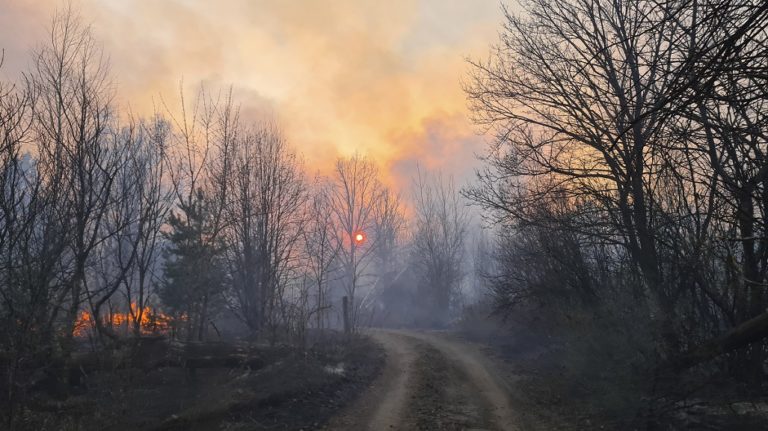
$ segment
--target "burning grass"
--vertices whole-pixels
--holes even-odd
[[[168,334],[175,319],[168,315],[156,310],[149,306],[140,307],[135,303],[131,303],[128,311],[123,313],[112,311],[100,317],[102,325],[108,327],[117,332],[127,334],[138,324],[140,335]],[[86,338],[94,333],[96,326],[96,322],[93,314],[86,310],[82,310],[79,315],[74,327],[73,333],[75,337],[82,338]],[[183,317],[179,320],[185,320]]]

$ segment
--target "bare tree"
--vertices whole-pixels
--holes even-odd
[[[55,348],[55,316],[68,289],[58,278],[68,243],[66,227],[69,220],[58,210],[63,201],[58,193],[58,185],[45,180],[32,155],[25,150],[25,144],[34,136],[32,111],[36,95],[27,87],[19,87],[1,82],[0,87],[0,323],[0,349],[3,353],[2,369],[5,407],[1,416],[4,423],[9,429],[14,429],[24,416],[24,410],[20,407],[32,382],[31,377],[35,371],[49,365]]]
[[[420,287],[427,301],[425,305],[429,308],[435,324],[444,325],[448,322],[451,306],[460,294],[460,285],[465,275],[464,264],[465,242],[469,218],[467,210],[451,178],[445,180],[439,172],[430,178],[419,170],[414,182],[413,200],[415,212],[414,216],[411,261],[420,275]]]
[[[108,139],[114,140],[113,147],[122,148],[120,166],[115,175],[112,196],[103,220],[103,232],[108,233],[93,250],[92,262],[83,283],[87,303],[91,312],[92,320],[99,336],[106,336],[113,340],[118,338],[111,326],[112,319],[108,319],[106,326],[102,317],[102,311],[105,306],[111,306],[111,300],[120,287],[124,285],[130,272],[133,271],[138,253],[139,235],[130,228],[138,217],[139,189],[140,179],[135,171],[127,165],[132,162],[135,150],[137,129],[133,125],[126,128],[112,131]]]
[[[350,307],[348,318],[351,330],[355,328],[358,322],[361,301],[356,296],[363,272],[370,262],[369,258],[374,247],[370,243],[366,244],[368,233],[373,229],[375,220],[375,209],[382,198],[382,186],[378,178],[378,169],[372,161],[356,153],[350,158],[337,160],[331,195],[331,203],[336,229],[336,240],[340,247],[339,258],[347,274],[345,278],[345,288]]]
[[[768,9],[764,3],[719,1],[627,2],[537,0],[523,3],[525,15],[517,16],[506,10],[506,24],[489,62],[474,62],[475,72],[467,89],[478,123],[493,131],[496,138],[486,158],[487,168],[479,173],[479,185],[466,191],[467,196],[491,211],[493,220],[508,230],[506,238],[536,238],[539,229],[558,231],[572,250],[570,257],[583,256],[579,286],[598,286],[584,291],[597,298],[593,311],[611,313],[597,304],[617,294],[609,286],[617,286],[622,296],[634,299],[643,322],[654,328],[664,357],[690,349],[693,340],[713,338],[706,349],[712,355],[747,346],[745,334],[768,334],[764,286],[766,257],[760,233],[764,231],[764,156],[765,46]],[[741,352],[758,370],[763,347],[756,345]],[[596,275],[629,270],[628,275],[600,284]],[[525,274],[526,283],[536,285],[535,277]],[[553,249],[549,257],[567,260]],[[591,262],[592,256],[602,256],[599,265]],[[720,338],[723,327],[735,327]]]
[[[315,311],[316,327],[322,329],[326,324],[327,311],[331,306],[328,297],[329,282],[333,273],[340,246],[334,233],[334,220],[330,197],[330,185],[325,179],[317,178],[314,184],[310,204],[307,223],[303,230],[303,241],[305,249],[305,256],[309,277],[316,290]]]
[[[134,224],[130,227],[137,237],[137,252],[135,268],[127,275],[124,292],[135,335],[141,335],[143,322],[147,322],[149,317],[145,315],[154,292],[153,286],[158,283],[160,254],[162,246],[162,229],[171,207],[172,191],[167,182],[165,158],[170,132],[168,123],[157,116],[151,121],[140,123],[138,143],[126,168],[137,181],[137,200]]]
[[[108,66],[88,27],[83,26],[72,8],[56,13],[51,26],[49,43],[37,51],[32,73],[27,77],[30,86],[37,95],[34,109],[35,138],[39,160],[38,171],[45,181],[57,185],[61,206],[58,210],[67,215],[69,240],[67,269],[60,274],[65,280],[68,305],[65,315],[64,353],[70,351],[73,331],[85,290],[87,271],[92,254],[102,241],[115,233],[106,231],[105,218],[112,203],[116,177],[121,165],[123,149],[113,140],[108,139],[113,120],[111,109],[111,88],[107,73]]]
[[[375,243],[374,254],[379,278],[386,285],[402,265],[398,260],[398,252],[403,240],[403,236],[406,226],[406,222],[400,200],[400,196],[385,188],[374,209],[373,235]]]
[[[121,167],[115,181],[115,195],[105,220],[106,232],[115,232],[97,247],[92,280],[86,286],[92,321],[100,335],[106,335],[113,339],[118,337],[111,327],[113,311],[126,316],[125,325],[130,324],[135,335],[140,335],[150,296],[151,271],[157,266],[161,243],[161,230],[170,207],[170,188],[165,184],[163,155],[167,133],[167,125],[158,118],[150,125],[143,121],[132,123],[116,132],[113,137],[123,149]],[[102,308],[108,307],[108,319],[103,319]],[[122,288],[122,295],[117,302],[113,296]]]
[[[689,30],[686,48],[697,56],[695,71],[698,76],[691,84],[691,102],[680,110],[679,131],[693,138],[684,141],[685,147],[680,150],[686,153],[700,152],[709,162],[704,172],[711,175],[719,182],[717,192],[724,208],[715,222],[721,230],[723,225],[733,227],[735,240],[740,246],[740,250],[729,250],[739,266],[737,277],[727,277],[722,281],[733,289],[733,305],[729,315],[731,322],[748,320],[764,313],[768,298],[765,293],[766,275],[768,268],[768,227],[766,223],[768,188],[768,164],[765,158],[765,148],[768,136],[765,132],[768,118],[765,113],[766,101],[766,48],[768,16],[764,7],[748,2],[693,2],[686,25]],[[764,348],[753,348],[748,353],[750,360],[748,378],[763,375]],[[728,55],[708,49],[712,45],[724,48],[724,41],[730,41],[732,51]],[[727,243],[724,248],[731,249]]]
[[[256,124],[250,129],[240,130],[221,157],[229,160],[219,165],[229,169],[218,171],[217,181],[228,183],[225,187],[227,191],[224,213],[226,222],[227,258],[232,278],[233,308],[255,334],[267,328],[274,339],[280,323],[285,321],[283,296],[296,260],[299,256],[299,246],[304,220],[304,207],[306,196],[306,187],[300,161],[288,146],[283,135],[273,123]]]

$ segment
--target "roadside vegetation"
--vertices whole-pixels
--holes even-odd
[[[483,326],[484,311],[492,310],[506,322],[511,341],[503,349],[531,381],[524,399],[534,403],[541,393],[540,409],[567,409],[570,429],[765,429],[768,243],[768,188],[766,92],[768,4],[750,1],[567,1],[523,0],[521,10],[506,9],[500,37],[487,61],[476,61],[466,89],[477,121],[494,137],[475,185],[465,189],[465,195],[484,208],[493,230],[480,253],[493,258],[477,269],[486,275],[491,302],[466,316]]]

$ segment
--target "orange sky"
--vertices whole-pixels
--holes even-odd
[[[496,41],[501,16],[498,0],[392,0],[388,1],[328,0],[72,0],[110,57],[120,105],[137,113],[150,113],[161,95],[172,104],[177,98],[180,79],[191,92],[203,81],[210,90],[232,85],[246,115],[272,114],[281,123],[293,145],[303,154],[310,170],[328,170],[336,156],[360,151],[378,159],[390,183],[408,185],[417,160],[426,168],[440,168],[457,176],[460,183],[470,177],[472,166],[478,166],[472,154],[484,152],[483,140],[468,120],[467,103],[460,84],[468,69],[465,57],[486,57],[489,45]],[[43,39],[53,11],[65,3],[55,0],[0,0],[0,48],[6,49],[6,62],[1,75],[13,79],[29,62],[28,51]]]

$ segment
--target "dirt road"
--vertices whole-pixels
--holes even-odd
[[[438,333],[406,331],[374,330],[369,334],[387,350],[387,362],[381,375],[361,397],[341,414],[332,420],[325,429],[334,430],[517,430],[513,413],[510,407],[504,380],[497,375],[491,359],[485,356],[477,346],[456,340]]]

